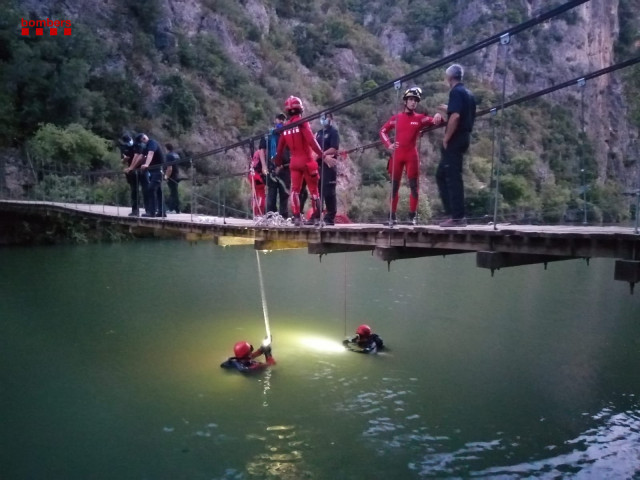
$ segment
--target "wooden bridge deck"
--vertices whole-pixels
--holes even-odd
[[[181,235],[189,240],[212,239],[221,244],[253,243],[255,248],[268,250],[306,247],[311,254],[325,254],[363,250],[374,251],[377,257],[385,261],[419,257],[477,252],[477,266],[493,270],[513,266],[579,258],[605,257],[617,259],[615,278],[633,283],[640,281],[640,238],[631,227],[609,226],[551,226],[502,224],[494,225],[472,225],[456,228],[442,228],[430,225],[407,226],[401,225],[391,228],[381,224],[346,224],[320,227],[256,226],[253,220],[217,217],[193,214],[174,214],[164,218],[129,217],[130,207],[43,202],[0,200],[0,211],[26,212],[45,215],[77,215],[95,220],[128,226],[134,234],[164,236]]]

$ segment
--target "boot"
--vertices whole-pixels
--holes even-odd
[[[409,212],[408,219],[408,223],[411,225],[417,225],[417,216],[416,212]]]
[[[300,227],[302,224],[302,219],[300,214],[296,215],[293,215],[293,225],[296,227]]]

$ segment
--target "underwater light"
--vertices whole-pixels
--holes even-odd
[[[332,353],[341,353],[346,351],[344,347],[340,342],[333,340],[321,337],[304,337],[300,339],[300,343],[306,347],[318,351]]]

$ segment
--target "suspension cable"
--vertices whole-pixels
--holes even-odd
[[[504,103],[504,105],[498,105],[478,111],[475,118],[486,116],[488,114],[495,114],[500,110],[509,108],[538,98],[554,92],[574,85],[582,79],[587,80],[595,78],[640,63],[640,56],[638,56],[619,63],[561,83]],[[341,155],[347,155],[355,152],[359,152],[380,146],[383,142],[380,140],[359,146],[340,152]],[[428,133],[446,126],[446,121],[438,125],[429,127],[422,130],[421,135]]]
[[[526,21],[465,48],[409,73],[397,78],[357,96],[302,118],[294,122],[273,131],[276,133],[280,133],[316,119],[324,114],[336,112],[354,104],[363,101],[395,86],[397,82],[402,83],[441,67],[458,59],[469,55],[498,42],[505,35],[511,36],[533,27],[590,1],[591,0],[572,0],[546,12],[541,13]],[[224,146],[218,147],[211,150],[191,155],[173,162],[168,162],[164,165],[176,165],[218,154],[225,153],[230,150],[246,146],[252,142],[259,140],[266,134],[262,133]]]
[[[332,113],[374,96],[393,87],[397,82],[404,83],[428,72],[441,67],[460,58],[464,57],[498,42],[505,35],[514,35],[546,21],[585,3],[591,0],[571,0],[555,8],[540,14],[520,24],[447,56],[439,60],[411,72],[350,99],[309,115],[276,130],[276,133],[281,133],[286,130],[297,127],[302,124],[317,119],[323,114]],[[253,141],[259,140],[265,134],[260,134],[230,144],[190,156],[194,160],[221,153],[244,146]]]

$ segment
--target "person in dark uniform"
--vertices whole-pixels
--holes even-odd
[[[133,169],[139,165],[143,173],[148,172],[147,176],[149,182],[147,192],[146,213],[141,216],[146,217],[166,217],[161,187],[163,177],[162,168],[165,162],[165,158],[164,153],[159,143],[155,140],[150,138],[145,133],[141,133],[134,138],[140,153],[134,158]]]
[[[120,137],[119,146],[122,162],[125,166],[125,176],[130,188],[131,208],[132,210],[129,216],[139,216],[139,193],[141,184],[138,177],[139,170],[131,170],[129,169],[136,153],[134,142],[130,135],[126,134]]]
[[[220,365],[222,368],[235,369],[243,373],[255,372],[263,369],[276,363],[272,356],[270,343],[268,337],[259,348],[254,351],[254,347],[246,341],[237,342],[234,346],[234,356],[229,358]],[[261,355],[265,355],[265,363],[254,360]]]
[[[178,153],[174,151],[174,147],[171,143],[167,143],[165,147],[167,151],[166,160],[168,164],[164,173],[164,178],[167,182],[170,194],[167,202],[167,213],[180,213],[180,207],[178,187],[180,179],[179,176],[179,168],[176,162],[180,162],[180,157]]]
[[[328,113],[319,119],[323,128],[317,132],[316,139],[318,143],[324,151],[324,157],[318,159],[320,170],[321,196],[324,200],[326,208],[326,213],[324,216],[324,223],[327,225],[334,225],[337,211],[337,198],[336,194],[337,172],[336,166],[340,140],[338,131],[333,125],[333,117],[332,113]]]
[[[476,102],[473,95],[462,83],[464,73],[463,67],[457,64],[453,64],[446,70],[445,78],[450,88],[448,104],[440,107],[448,116],[448,121],[442,145],[442,153],[441,160],[436,172],[436,179],[439,192],[445,213],[449,218],[438,225],[441,227],[455,227],[467,225],[464,210],[464,189],[462,175],[463,157],[469,147],[476,114]]]
[[[287,152],[284,153],[282,165],[278,167],[275,163],[274,158],[276,154],[280,133],[275,133],[275,130],[281,128],[286,120],[286,116],[281,113],[275,116],[274,127],[266,138],[261,139],[258,149],[264,149],[267,153],[267,195],[266,206],[267,212],[278,212],[284,218],[288,218],[288,206],[291,181],[289,166],[290,159]]]
[[[366,324],[361,324],[356,330],[356,335],[348,338],[343,341],[343,345],[347,348],[358,353],[376,353],[384,348],[384,344],[381,338],[377,334],[373,333],[371,327]]]

